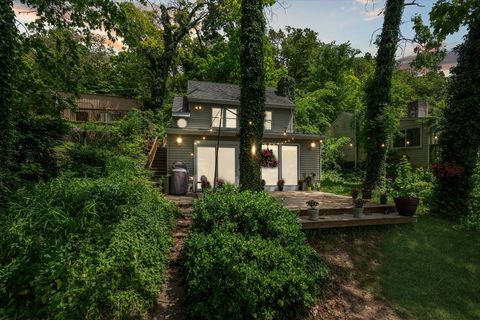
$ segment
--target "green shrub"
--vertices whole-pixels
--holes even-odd
[[[240,193],[234,187],[226,186],[215,193],[207,192],[202,199],[195,203],[193,212],[194,224],[185,248],[185,268],[187,283],[187,297],[191,317],[195,319],[297,319],[303,315],[314,302],[319,291],[328,275],[328,270],[314,250],[308,246],[302,233],[295,214],[286,209],[268,194],[245,191]]]
[[[68,163],[68,169],[72,172],[74,176],[94,178],[104,176],[106,175],[107,163],[109,159],[113,156],[112,152],[95,146],[79,144],[74,144],[68,148],[68,154],[69,158]]]
[[[282,239],[286,244],[291,243],[303,243],[304,238],[299,225],[295,214],[286,209],[274,198],[263,192],[259,193],[248,191],[240,192],[236,192],[236,188],[232,186],[226,186],[219,189],[214,193],[210,191],[206,192],[201,201],[197,201],[194,205],[193,218],[195,222],[191,230],[207,234],[216,229],[224,229],[228,231],[240,233],[246,236],[260,236],[265,239]]]
[[[39,183],[30,189],[19,190],[6,213],[0,217],[0,318],[37,319],[122,319],[134,316],[145,317],[161,287],[171,245],[171,230],[176,209],[172,204],[164,199],[142,179],[137,179],[131,175],[117,175],[113,177],[94,180],[88,179],[56,179],[49,183]]]

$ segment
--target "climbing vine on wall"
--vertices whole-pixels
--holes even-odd
[[[263,12],[262,0],[242,0],[242,10],[240,39],[242,44],[240,61],[241,67],[241,86],[240,109],[240,185],[243,190],[252,190],[259,191],[262,189],[261,184],[261,169],[260,164],[264,125],[265,101],[265,81],[263,39],[265,32],[265,22]]]

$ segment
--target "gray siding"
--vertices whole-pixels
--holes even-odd
[[[182,161],[186,163],[189,173],[193,176],[195,172],[195,167],[194,158],[192,155],[194,152],[194,142],[197,140],[202,140],[202,136],[182,135],[182,143],[179,147],[176,143],[176,139],[179,135],[171,134],[167,135],[167,160],[168,172],[175,161]],[[299,145],[299,166],[298,177],[302,179],[303,173],[310,175],[315,172],[317,180],[320,178],[320,149],[319,140],[315,141],[316,145],[314,149],[310,150],[310,143],[313,141],[303,140],[297,140],[288,145]],[[225,138],[221,140],[221,146],[224,143],[229,145],[234,144],[238,144],[238,138]],[[270,139],[265,139],[264,144],[273,143],[278,143],[282,140]],[[215,140],[210,140],[206,143],[210,144],[215,143]]]
[[[167,137],[167,170],[169,173],[172,165],[175,161],[182,161],[186,163],[188,170],[191,175],[194,171],[194,159],[192,155],[194,151],[194,140],[198,140],[199,137],[184,135],[182,135],[182,143],[179,147],[176,142],[178,135],[170,134]]]
[[[409,160],[413,166],[418,167],[429,167],[429,138],[428,125],[423,122],[425,121],[413,118],[410,119],[402,119],[400,122],[399,130],[401,130],[420,127],[421,137],[421,144],[419,147],[397,148],[393,148],[400,156],[405,155]]]
[[[300,144],[300,173],[299,177],[302,178],[303,174],[310,175],[313,173],[316,175],[315,180],[320,180],[320,147],[318,141],[316,141],[316,147],[311,150],[310,145],[311,141],[302,141]]]
[[[188,122],[187,129],[208,129],[211,127],[212,117],[212,107],[218,107],[221,105],[209,104],[193,104],[193,102],[190,106],[190,117],[186,119]],[[293,128],[289,128],[291,121],[292,114],[291,110],[285,109],[267,108],[266,110],[272,112],[272,130],[269,132],[284,132],[287,128],[291,133]],[[176,128],[176,121],[177,117],[174,117],[172,127]],[[196,110],[194,106],[201,106],[202,110]],[[239,116],[239,107],[231,107],[236,109],[236,112]],[[239,130],[239,118],[237,117],[237,130]],[[233,129],[224,128],[221,130],[231,130]]]
[[[290,123],[291,125],[292,112],[291,110],[283,109],[276,109],[269,108],[265,109],[268,111],[272,111],[272,132],[283,132],[289,128],[288,132],[292,132],[292,128],[289,127]]]

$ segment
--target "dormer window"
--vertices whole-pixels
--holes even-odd
[[[264,129],[267,130],[272,130],[272,111],[266,111],[265,114],[264,125]]]
[[[212,107],[212,119],[211,123],[213,128],[217,128],[221,127],[226,128],[233,128],[233,129],[237,127],[237,120],[236,109],[234,108],[220,108]]]

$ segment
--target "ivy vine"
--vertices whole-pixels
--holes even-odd
[[[468,34],[466,35],[464,43],[456,48],[459,57],[457,66],[452,69],[451,81],[448,90],[447,108],[443,111],[440,121],[441,131],[439,142],[441,153],[441,161],[437,166],[446,167],[454,162],[461,170],[455,171],[459,174],[438,174],[434,191],[435,201],[432,211],[454,219],[459,220],[469,214],[471,197],[473,186],[473,175],[478,159],[478,153],[480,145],[480,64],[477,63],[480,56],[480,16],[470,21]]]
[[[240,62],[241,68],[240,124],[240,186],[242,190],[248,190],[261,191],[261,169],[260,165],[262,140],[263,140],[265,105],[265,82],[264,59],[264,48],[263,39],[265,32],[265,21],[263,13],[263,5],[261,0],[242,0],[240,40],[242,45]]]

